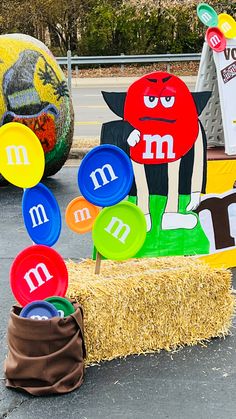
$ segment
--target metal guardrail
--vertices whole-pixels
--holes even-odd
[[[99,64],[118,64],[141,63],[159,62],[190,61],[199,61],[201,54],[192,54],[171,54],[149,55],[137,55],[105,56],[82,56],[74,57],[76,56],[70,57],[71,65],[83,65],[88,64],[86,65]],[[61,65],[68,65],[68,57],[56,57],[57,62]]]
[[[121,65],[133,63],[143,63],[166,62],[168,63],[168,70],[170,70],[170,62],[196,61],[200,61],[201,53],[171,54],[145,55],[125,55],[123,54],[116,56],[71,56],[71,51],[68,50],[67,57],[55,57],[59,65],[67,66],[68,78],[68,86],[71,91],[72,66],[76,66],[78,72],[78,66],[85,65],[116,64]]]

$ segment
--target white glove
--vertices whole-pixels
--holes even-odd
[[[128,144],[132,147],[136,145],[140,140],[140,132],[136,129],[132,131],[129,136],[127,140]]]
[[[200,192],[192,192],[191,195],[190,203],[188,205],[186,209],[188,210],[186,211],[191,211],[196,209],[199,206],[200,202],[201,195]]]

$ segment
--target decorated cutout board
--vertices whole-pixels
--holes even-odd
[[[136,257],[175,255],[201,255],[213,265],[235,266],[236,245],[234,227],[236,207],[234,186],[236,169],[236,160],[221,161],[214,158],[207,160],[207,143],[204,130],[205,116],[209,118],[207,133],[211,133],[214,142],[218,144],[218,133],[221,129],[221,112],[223,117],[224,130],[228,127],[227,136],[227,150],[233,152],[236,120],[233,116],[236,93],[236,79],[232,74],[234,67],[233,62],[224,63],[234,58],[235,51],[235,39],[229,40],[227,36],[235,36],[234,24],[226,14],[217,15],[211,7],[204,4],[202,10],[201,21],[207,20],[206,38],[208,43],[204,46],[196,92],[190,93],[184,83],[172,74],[157,72],[145,75],[130,86],[127,92],[103,92],[104,99],[109,107],[120,119],[103,124],[100,142],[114,144],[123,149],[131,159],[135,178],[129,194],[129,200],[139,206],[145,214],[147,232],[146,241]],[[203,83],[206,66],[214,80],[207,78],[208,83]],[[219,225],[224,221],[224,234]],[[231,82],[232,90],[224,87]],[[207,63],[206,55],[213,58]],[[205,15],[210,12],[212,21]],[[220,75],[222,80],[217,82]]]
[[[206,172],[206,146],[204,131],[198,121],[198,117],[210,97],[210,92],[191,93],[183,81],[174,75],[164,72],[154,72],[144,76],[133,83],[129,88],[127,93],[103,92],[104,99],[112,111],[122,119],[103,124],[101,135],[101,142],[114,144],[124,150],[131,159],[135,178],[129,196],[129,200],[138,205],[145,215],[147,234],[144,246],[136,256],[158,256],[162,255],[203,254],[209,252],[209,242],[202,229],[197,214],[193,211],[199,204],[201,192],[205,192]]]

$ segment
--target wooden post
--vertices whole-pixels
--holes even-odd
[[[95,270],[95,274],[100,274],[100,272],[101,264],[102,256],[97,250],[96,255],[96,261]]]

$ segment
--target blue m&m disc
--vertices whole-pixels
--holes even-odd
[[[34,301],[34,302],[27,304],[22,310],[20,314],[20,317],[22,317],[35,320],[47,320],[54,317],[58,317],[59,315],[57,309],[51,303],[44,301]]]
[[[34,187],[26,189],[23,196],[22,203],[22,209],[25,226],[30,237],[34,243],[49,246],[53,246],[60,236],[61,228],[61,218],[60,209],[56,199],[50,190],[46,186],[40,183]]]
[[[133,181],[133,172],[131,160],[123,150],[116,146],[105,144],[93,148],[83,159],[80,166],[78,174],[78,184],[82,195],[90,202],[95,205],[105,207],[114,205],[124,199],[129,194]]]

